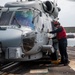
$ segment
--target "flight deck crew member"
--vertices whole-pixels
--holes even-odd
[[[55,27],[56,27],[56,30],[54,30],[48,33],[53,33],[51,34],[58,33],[56,35],[57,41],[58,39],[58,43],[59,51],[61,56],[61,60],[60,64],[64,64],[64,66],[68,65],[69,61],[68,60],[67,47],[67,42],[66,29],[65,31],[64,27],[61,26],[59,22],[55,21],[53,22]]]

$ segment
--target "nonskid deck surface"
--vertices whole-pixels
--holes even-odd
[[[48,63],[44,62],[46,63],[43,63],[44,61],[41,63],[37,63],[31,62],[33,63],[27,62],[29,63],[23,62],[11,62],[7,64],[2,65],[2,67],[0,67],[0,75],[37,75],[35,74],[42,75],[75,75],[75,57],[74,53],[75,51],[75,47],[68,47],[68,53],[70,62],[67,66],[61,65],[55,63],[55,65],[53,62],[53,64],[49,61]]]

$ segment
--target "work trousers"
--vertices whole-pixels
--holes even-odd
[[[68,59],[67,48],[67,39],[65,38],[58,40],[58,44],[61,57],[61,62],[64,63],[68,63]]]

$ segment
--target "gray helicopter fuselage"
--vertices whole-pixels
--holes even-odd
[[[53,53],[54,51],[53,47],[52,46],[52,40],[48,41],[50,40],[48,38],[53,36],[55,35],[47,33],[47,31],[51,31],[53,30],[52,27],[52,22],[58,15],[58,11],[54,11],[54,14],[53,12],[50,14],[44,11],[44,7],[42,2],[38,1],[37,2],[35,1],[32,1],[28,2],[18,2],[6,3],[4,7],[2,8],[0,8],[0,55],[1,55],[0,59],[12,59],[21,61],[22,60],[26,61],[39,59],[43,57],[43,52],[48,52]],[[56,9],[54,10],[59,10],[55,7]]]

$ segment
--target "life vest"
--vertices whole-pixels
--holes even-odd
[[[68,37],[66,35],[66,30],[61,26],[62,27],[62,31],[57,33],[57,39],[59,40],[63,38],[64,38]]]

